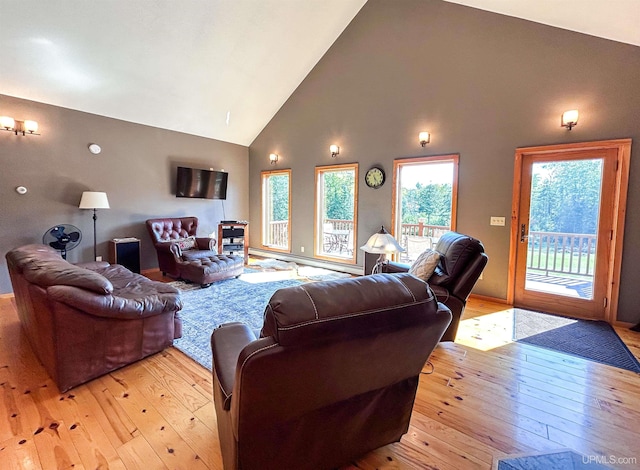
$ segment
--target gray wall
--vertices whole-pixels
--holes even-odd
[[[98,211],[97,230],[98,254],[107,259],[109,239],[116,237],[134,236],[141,239],[142,269],[157,267],[157,259],[144,225],[146,218],[196,215],[200,220],[198,235],[206,235],[217,230],[217,223],[223,218],[248,219],[248,147],[126,122],[35,102],[0,95],[0,113],[22,120],[30,118],[39,122],[41,136],[17,136],[8,132],[0,132],[0,231],[0,293],[12,292],[4,255],[11,248],[29,243],[41,243],[44,231],[57,224],[69,223],[81,229],[83,238],[80,246],[67,254],[71,262],[90,261],[93,257],[93,228],[92,211],[77,209],[81,195],[84,190],[106,191],[112,209]],[[219,200],[179,199],[175,198],[175,168],[178,163],[203,168],[223,169],[229,172],[228,197],[224,204]],[[97,156],[88,152],[87,145],[93,142],[100,144],[103,152]],[[28,192],[22,196],[14,191],[17,186],[27,186]]]
[[[640,48],[435,0],[370,0],[250,147],[249,195],[254,203],[250,210],[252,246],[257,246],[259,235],[260,170],[272,169],[267,156],[273,151],[281,156],[276,168],[292,168],[292,255],[304,257],[313,251],[314,166],[359,161],[360,169],[358,247],[382,224],[391,226],[391,172],[394,158],[460,153],[457,229],[482,240],[491,259],[475,293],[504,299],[507,294],[509,227],[489,226],[490,216],[505,216],[509,221],[512,196],[514,151],[517,147],[620,138],[640,139]],[[640,199],[640,174],[637,159],[640,148],[634,142],[626,224],[619,320],[633,322],[640,320],[640,290],[635,286],[640,273],[639,214],[634,210]],[[363,181],[365,170],[377,163],[385,169],[390,180],[378,191],[366,187]],[[580,109],[580,124],[570,132],[558,126],[562,111],[575,108]],[[424,130],[432,132],[432,142],[424,149],[417,143],[418,132]],[[334,142],[342,148],[337,161],[330,158],[328,147]],[[363,252],[358,252],[358,264],[363,265]]]

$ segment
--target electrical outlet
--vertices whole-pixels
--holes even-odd
[[[102,256],[96,256],[96,261],[102,261]]]
[[[304,246],[301,246],[300,250],[303,254],[305,250]]]
[[[505,217],[490,216],[490,225],[493,226],[505,226]]]

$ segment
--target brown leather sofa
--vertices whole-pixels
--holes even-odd
[[[453,319],[449,327],[443,336],[442,341],[455,341],[458,328],[469,295],[488,261],[488,257],[484,251],[484,247],[480,241],[472,237],[451,231],[444,234],[439,240],[435,248],[441,255],[441,259],[434,272],[427,282],[437,297],[438,301],[443,303],[452,311]],[[390,262],[384,266],[383,271],[389,273],[400,273],[409,271],[410,265],[402,263]]]
[[[216,239],[196,236],[198,221],[197,217],[174,218],[150,219],[146,221],[147,230],[156,249],[160,271],[164,274],[175,278],[197,283],[205,287],[216,281],[238,276],[243,273],[244,266],[244,260],[241,256],[219,254],[215,251]]]
[[[181,337],[181,321],[177,313],[182,307],[179,291],[169,285],[152,281],[121,266],[102,262],[96,262],[74,265],[62,259],[57,251],[45,245],[26,245],[7,252],[6,257],[19,317],[27,337],[36,355],[58,387],[63,392],[97,377],[162,350],[172,345],[173,339]]]
[[[411,275],[376,274],[371,276],[312,283],[281,289],[274,294],[265,310],[263,327],[259,338],[243,323],[224,324],[212,333],[214,397],[219,437],[225,469],[334,469],[380,446],[399,441],[407,431],[421,371],[451,320],[451,312],[437,301],[426,283]]]

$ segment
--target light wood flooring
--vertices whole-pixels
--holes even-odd
[[[619,459],[612,467],[640,469],[640,375],[519,343],[484,346],[484,351],[468,345],[444,343],[432,355],[433,374],[422,375],[409,431],[399,442],[369,453],[345,468],[354,469],[491,469],[496,459],[513,454],[533,453],[570,448],[587,456],[602,455]],[[0,300],[0,469],[37,469],[222,469],[212,397],[212,374],[173,348],[61,394],[37,361],[21,329],[12,299]],[[469,319],[489,318],[508,309],[505,305],[471,299],[465,317]],[[620,329],[619,334],[637,356],[640,352],[640,334]],[[475,320],[468,341],[480,343]]]

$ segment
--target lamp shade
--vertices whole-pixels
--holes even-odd
[[[80,209],[108,209],[110,208],[107,196],[105,192],[98,192],[87,191],[83,192],[79,206]]]
[[[369,253],[381,254],[403,252],[406,250],[401,247],[393,236],[386,231],[383,225],[380,231],[371,236],[365,245],[359,248]]]

